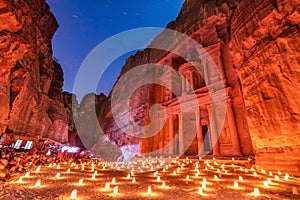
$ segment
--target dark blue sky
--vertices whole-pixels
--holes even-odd
[[[53,47],[54,55],[62,66],[64,73],[64,90],[72,92],[73,84],[78,69],[85,58],[91,50],[104,40],[120,32],[135,28],[144,27],[165,27],[168,22],[176,19],[184,0],[96,0],[47,0],[60,26],[53,39]],[[108,94],[117,78],[124,63],[129,54],[127,54],[116,60],[106,71],[100,81],[97,92],[102,92]]]

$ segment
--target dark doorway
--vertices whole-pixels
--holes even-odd
[[[211,151],[211,147],[208,133],[208,127],[209,126],[205,125],[203,126],[202,127],[202,135],[204,142],[204,152],[209,152]]]

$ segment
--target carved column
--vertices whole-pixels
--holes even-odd
[[[199,157],[203,155],[204,155],[203,137],[202,132],[202,128],[200,116],[200,110],[195,110],[196,121],[197,125],[197,137],[198,151],[198,155]]]
[[[233,148],[233,155],[240,156],[242,155],[240,145],[239,138],[238,136],[236,124],[232,108],[232,103],[229,99],[229,101],[227,101],[227,118],[230,128],[230,132]]]
[[[213,147],[213,155],[218,155],[220,154],[219,150],[218,139],[218,134],[216,124],[215,125],[216,120],[214,118],[214,111],[211,104],[207,107],[208,111],[210,124],[209,130],[210,128],[211,140]]]
[[[174,138],[173,139],[174,135],[174,131],[173,120],[173,116],[172,114],[169,118],[169,142],[168,140],[169,148],[169,154],[170,156],[174,154],[174,140],[173,142]]]
[[[179,154],[180,156],[184,154],[184,137],[183,122],[183,115],[181,114],[178,115],[179,127]]]

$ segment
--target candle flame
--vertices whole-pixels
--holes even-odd
[[[108,181],[105,186],[105,190],[109,190],[110,188],[110,183]]]
[[[118,186],[115,186],[114,189],[114,195],[115,197],[118,193]]]
[[[35,187],[40,187],[41,181],[42,180],[38,179],[35,185]]]
[[[111,183],[114,184],[116,183],[116,181],[115,177],[113,177]]]
[[[238,187],[238,182],[235,181],[234,184],[234,188],[238,188],[239,186]]]
[[[258,188],[254,188],[254,196],[259,196],[260,194],[259,189]]]
[[[151,195],[152,191],[151,190],[151,186],[148,186],[147,194],[150,195]]]
[[[133,176],[132,183],[135,183],[136,182],[136,178],[134,177]]]
[[[75,189],[71,192],[70,199],[72,200],[76,200],[77,194],[77,190]]]
[[[162,188],[165,188],[166,187],[165,182],[166,181],[162,181]]]
[[[30,176],[30,172],[26,172],[25,175],[26,179],[27,178]]]
[[[20,183],[22,183],[22,177],[20,177],[17,182]]]
[[[198,194],[203,195],[203,190],[200,186],[198,189]]]
[[[41,168],[41,166],[38,166],[35,171],[35,172],[39,172]]]

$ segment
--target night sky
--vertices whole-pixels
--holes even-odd
[[[72,92],[74,79],[81,64],[90,51],[107,38],[123,31],[135,28],[146,27],[165,27],[168,22],[176,19],[184,0],[97,0],[47,0],[60,26],[53,39],[53,45],[54,57],[58,59],[64,71],[64,90]],[[130,53],[120,57],[109,67],[101,78],[97,91],[97,93],[102,92],[108,95],[117,78],[124,63],[127,57],[135,52]]]

